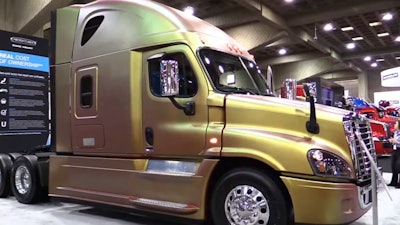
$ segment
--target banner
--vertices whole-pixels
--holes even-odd
[[[39,146],[49,144],[49,92],[49,70],[48,41],[45,39],[18,34],[4,31],[0,31],[0,153],[29,151]]]
[[[384,87],[400,87],[400,67],[396,67],[394,68],[388,69],[381,72],[381,86]]]

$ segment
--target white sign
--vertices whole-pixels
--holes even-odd
[[[374,103],[377,107],[379,105],[379,101],[383,100],[388,101],[393,105],[398,105],[400,102],[400,91],[389,91],[385,92],[374,92]]]
[[[386,87],[400,87],[400,67],[395,67],[381,72],[381,86]]]

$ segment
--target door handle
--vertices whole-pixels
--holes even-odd
[[[153,129],[149,127],[146,127],[145,130],[145,135],[146,141],[149,145],[153,146],[154,142],[154,136]]]

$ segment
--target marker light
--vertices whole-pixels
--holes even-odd
[[[218,143],[218,139],[216,138],[211,138],[209,141],[210,144],[217,144]]]

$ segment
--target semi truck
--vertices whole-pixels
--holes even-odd
[[[353,112],[315,104],[312,100],[305,102],[278,98],[274,96],[253,56],[226,33],[200,19],[164,5],[146,0],[99,0],[86,4],[77,4],[56,10],[52,16],[52,58],[50,74],[51,108],[51,142],[49,151],[41,149],[18,155],[2,154],[0,158],[1,185],[10,189],[18,202],[29,204],[40,201],[48,197],[57,200],[116,207],[123,209],[164,215],[222,225],[260,224],[277,225],[296,223],[321,224],[343,224],[356,220],[371,208],[371,166],[376,160],[369,120]],[[375,161],[367,160],[367,151],[373,156]]]

